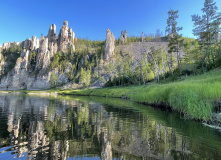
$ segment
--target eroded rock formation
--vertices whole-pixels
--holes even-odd
[[[125,30],[124,33],[124,40],[126,44],[127,42],[127,30]]]
[[[120,40],[121,40],[121,44],[123,44],[127,43],[127,30],[123,31],[121,31],[121,35]]]
[[[105,59],[111,58],[114,54],[115,46],[115,38],[113,34],[110,30],[109,27],[106,32],[106,36],[105,47]]]
[[[2,47],[3,49],[7,49],[11,46],[11,42],[6,42],[5,44],[4,42]]]
[[[61,27],[60,32],[58,36],[58,50],[62,52],[67,52],[70,47],[74,52],[75,50],[74,41],[75,35],[71,28],[68,27],[68,22],[66,21],[64,21],[62,28]]]
[[[3,43],[2,47],[0,44],[0,50],[2,48],[3,49],[7,49],[11,47],[11,45],[19,45],[19,42],[5,42],[7,43]]]
[[[48,69],[50,68],[51,59],[56,52],[68,52],[69,48],[73,51],[75,50],[74,41],[75,35],[71,28],[68,27],[68,22],[65,20],[58,36],[56,34],[56,28],[55,24],[52,24],[49,29],[48,34],[45,38],[42,34],[40,41],[36,36],[32,36],[32,39],[27,39],[21,42],[20,45],[22,49],[20,56],[17,60],[14,69],[9,72],[6,76],[1,79],[0,89],[45,89],[50,88],[50,78],[52,71]],[[65,83],[68,81],[67,72],[64,74],[59,76],[59,83]],[[8,49],[14,43],[8,42],[10,43],[4,43],[2,47],[4,49]],[[30,58],[31,54],[35,56],[34,65],[30,67]],[[20,43],[14,41],[15,45],[19,45]],[[32,74],[33,71],[36,74]],[[34,68],[33,70],[29,68]],[[58,71],[55,72],[58,74]]]
[[[121,34],[121,38],[120,36],[121,44],[124,44],[124,34],[122,29]]]

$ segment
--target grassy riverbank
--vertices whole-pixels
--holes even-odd
[[[181,81],[171,82],[170,83],[154,84],[138,86],[133,86],[118,88],[120,87],[107,88],[97,89],[75,90],[70,90],[58,91],[59,94],[75,95],[94,96],[99,96],[123,98],[127,98],[133,101],[141,103],[155,104],[157,105],[164,104],[165,106],[169,106],[174,110],[183,113],[186,118],[190,118],[199,119],[207,121],[210,120],[215,107],[217,107],[221,99],[221,70],[220,68],[198,76],[190,76]]]
[[[24,93],[32,95],[55,95],[59,94],[68,95],[91,96],[97,96],[119,98],[126,98],[139,103],[144,103],[148,104],[161,105],[164,107],[170,106],[173,110],[178,112],[183,113],[185,118],[192,118],[207,121],[212,119],[212,115],[215,109],[219,108],[221,104],[221,68],[216,69],[202,75],[183,77],[181,80],[167,83],[150,83],[147,85],[136,86],[122,87],[116,87],[96,89],[74,90],[58,90],[58,89],[39,91],[30,91],[26,90],[18,91],[2,91],[2,93]]]

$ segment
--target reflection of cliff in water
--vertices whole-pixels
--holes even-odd
[[[0,114],[2,122],[0,122],[2,128],[0,129],[1,147],[6,146],[11,146],[0,153],[11,152],[15,158],[25,156],[29,159],[66,159],[70,157],[80,158],[85,157],[99,157],[104,160],[110,160],[114,158],[125,159],[196,159],[202,157],[198,153],[198,148],[194,148],[186,139],[186,137],[181,135],[174,129],[169,127],[163,126],[156,121],[150,120],[148,116],[128,109],[108,107],[107,105],[102,105],[95,103],[85,101],[61,100],[16,96],[0,96]],[[212,155],[205,153],[206,156],[211,157]],[[4,131],[6,128],[7,132]]]

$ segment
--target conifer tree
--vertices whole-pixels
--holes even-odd
[[[177,18],[179,17],[178,14],[178,10],[174,11],[175,10],[170,10],[168,13],[168,15],[166,31],[168,34],[169,42],[168,46],[169,48],[168,53],[171,54],[171,58],[173,53],[175,53],[176,54],[177,62],[178,67],[181,73],[181,65],[180,67],[181,59],[180,53],[183,43],[183,39],[181,34],[178,32],[182,30],[182,27],[177,27]],[[170,66],[173,66],[173,64],[170,64]],[[173,72],[170,73],[173,75]],[[171,63],[173,63],[172,60]]]
[[[58,75],[55,74],[55,72],[52,72],[50,77],[50,81],[51,87],[56,87],[58,80],[59,80]]]
[[[217,12],[218,8],[213,0],[205,0],[204,5],[204,6],[202,9],[203,14],[202,16],[196,15],[192,15],[192,20],[194,23],[193,35],[199,36],[199,37],[202,42],[203,46],[206,46],[206,51],[202,59],[202,64],[205,60],[207,56],[208,58],[210,53],[209,50],[210,46],[212,43],[214,39],[214,36],[220,31],[221,17],[221,13],[219,13]]]

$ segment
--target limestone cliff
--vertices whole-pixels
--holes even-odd
[[[64,21],[58,35],[56,33],[56,25],[52,24],[49,28],[47,36],[41,35],[40,39],[33,35],[31,39],[26,39],[20,43],[16,42],[12,43],[11,42],[5,43],[0,47],[0,89],[6,90],[29,89],[27,90],[48,89],[54,87],[70,88],[87,87],[95,88],[104,86],[106,82],[115,80],[115,82],[120,84],[121,78],[130,83],[138,83],[139,76],[136,73],[142,60],[150,61],[150,56],[146,55],[152,50],[150,48],[167,50],[168,42],[148,42],[144,40],[143,32],[139,40],[131,38],[127,36],[127,30],[122,31],[119,39],[115,41],[114,35],[109,28],[106,31],[106,41],[91,41],[87,39],[76,38],[72,28],[68,27],[68,22]],[[136,77],[132,79],[128,76]],[[147,68],[145,72],[147,75]]]
[[[56,28],[55,24],[52,24],[49,29],[48,34],[45,38],[42,34],[40,41],[36,36],[32,36],[32,39],[27,39],[21,42],[20,44],[21,52],[20,56],[17,60],[14,68],[5,76],[1,78],[0,89],[46,89],[50,88],[50,77],[52,72],[49,68],[51,62],[51,58],[53,57],[56,52],[66,52],[70,49],[75,50],[74,41],[75,35],[71,28],[68,27],[68,22],[65,20],[58,36],[56,34]],[[68,79],[66,71],[63,75],[59,74],[58,79],[58,83],[67,83]],[[12,43],[8,42],[3,44],[2,48],[6,50],[10,47]],[[30,63],[30,58],[33,53],[35,52],[34,63],[32,67]],[[58,71],[54,70],[53,72],[58,75]],[[17,46],[19,43],[15,42]],[[34,70],[31,69],[33,66]]]

